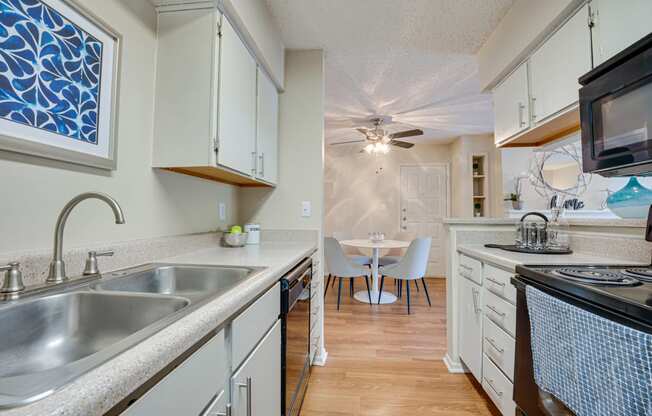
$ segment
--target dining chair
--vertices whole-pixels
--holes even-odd
[[[358,265],[367,266],[371,265],[372,261],[371,256],[362,255],[358,249],[353,247],[342,248],[345,254],[349,259],[353,263]],[[353,238],[351,233],[347,232],[333,232],[332,237],[339,241],[345,240],[349,240]]]
[[[398,248],[393,248],[388,251],[387,255],[379,257],[379,266],[386,266],[397,263],[402,259],[404,249]],[[393,239],[398,240],[407,240],[412,241],[415,237],[414,233],[400,232],[394,235]],[[394,284],[397,291],[397,296],[401,297],[401,284],[397,285],[397,281],[394,279]],[[419,287],[417,282],[415,280],[415,284],[417,291],[419,291]]]
[[[326,294],[331,278],[339,280],[337,306],[338,311],[340,308],[342,284],[342,278],[348,278],[352,279],[364,276],[367,289],[370,305],[372,304],[369,280],[372,271],[367,267],[352,263],[345,254],[338,240],[332,237],[326,237],[324,243],[324,252],[326,264],[329,272],[328,280],[326,286],[325,294]]]
[[[431,237],[425,238],[418,238],[412,241],[405,254],[401,260],[397,263],[381,267],[378,272],[382,276],[380,284],[380,293],[382,293],[385,277],[391,277],[398,280],[399,282],[406,281],[406,289],[408,314],[411,314],[410,293],[410,287],[409,282],[421,280],[422,282],[429,306],[431,306],[431,302],[427,288],[425,277],[431,245]],[[380,295],[378,301],[380,304]]]

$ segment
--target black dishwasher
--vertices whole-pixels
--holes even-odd
[[[282,390],[281,402],[282,406],[282,416],[295,416],[299,415],[310,373],[309,351],[310,345],[310,330],[312,262],[308,257],[281,279],[282,354],[281,360],[282,368],[282,378],[281,382]]]

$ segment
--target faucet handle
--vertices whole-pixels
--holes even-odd
[[[11,262],[6,265],[0,267],[0,272],[3,271],[5,272],[4,280],[2,285],[0,288],[0,294],[16,294],[23,291],[25,287],[22,280],[22,274],[20,270],[20,262]]]
[[[114,250],[106,250],[104,251],[89,251],[84,270],[82,275],[90,275],[99,274],[99,271],[97,257],[102,256],[114,256]]]

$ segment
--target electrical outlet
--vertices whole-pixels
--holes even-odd
[[[311,202],[309,201],[302,201],[302,217],[310,217],[311,215]]]
[[[225,221],[226,219],[226,204],[222,202],[221,201],[218,205],[219,211],[219,218],[221,221]]]

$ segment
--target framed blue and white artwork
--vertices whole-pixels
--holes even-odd
[[[116,108],[120,38],[112,29],[72,0],[0,0],[0,149],[106,169],[116,169]]]

